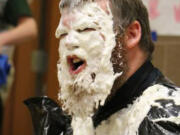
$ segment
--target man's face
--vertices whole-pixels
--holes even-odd
[[[59,55],[60,53],[60,62],[58,65],[58,77],[61,88],[60,92],[59,97],[62,100],[64,109],[67,110],[71,114],[78,116],[86,116],[92,115],[94,110],[99,106],[99,104],[103,105],[105,100],[110,93],[114,82],[117,77],[121,75],[121,73],[114,73],[113,66],[111,62],[111,55],[113,50],[116,45],[115,38],[115,34],[113,31],[113,23],[111,11],[109,9],[107,5],[108,12],[104,11],[97,3],[93,2],[93,3],[88,2],[80,6],[69,10],[63,9],[61,19],[55,35],[60,38]]]

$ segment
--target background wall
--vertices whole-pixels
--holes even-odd
[[[177,37],[169,36],[162,36],[158,38],[158,40],[155,45],[155,51],[153,57],[153,61],[154,65],[158,67],[167,77],[179,86],[180,86],[180,37],[176,36]]]

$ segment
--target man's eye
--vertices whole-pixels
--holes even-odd
[[[83,32],[96,31],[96,29],[92,28],[86,28],[82,30],[80,29],[76,30],[80,33]]]
[[[60,39],[64,38],[67,34],[68,33],[65,33],[61,35],[60,38]]]

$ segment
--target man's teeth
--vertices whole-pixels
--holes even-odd
[[[77,63],[81,61],[80,59],[76,58],[74,60],[73,58],[73,63]]]

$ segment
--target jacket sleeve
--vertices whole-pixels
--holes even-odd
[[[62,110],[58,104],[51,99],[46,97],[39,97],[35,98],[32,98],[25,101],[25,103],[30,111],[32,118],[33,125],[34,127],[35,135],[62,135],[60,134],[67,135],[72,135],[71,121],[71,117],[65,114]]]
[[[152,107],[150,111],[141,124],[139,128],[139,135],[176,135],[180,135],[180,105],[176,105],[174,100],[170,99],[172,100],[166,99],[162,99],[162,100],[155,101],[158,102],[161,104],[161,107],[153,106]]]

